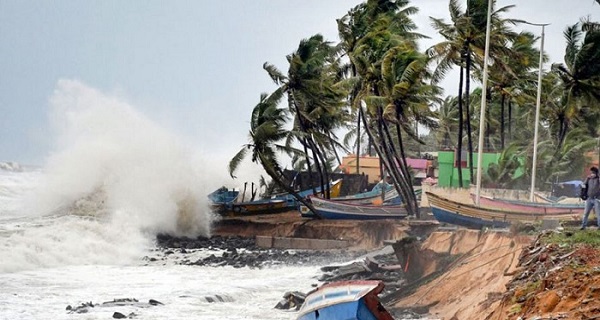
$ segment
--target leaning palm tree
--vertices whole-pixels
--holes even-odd
[[[562,82],[561,86],[563,94],[561,103],[565,106],[565,115],[570,122],[578,118],[598,123],[595,119],[587,119],[591,115],[585,111],[592,111],[597,110],[600,105],[600,30],[591,30],[587,32],[582,32],[580,23],[570,26],[564,31],[564,35],[567,41],[564,60],[564,64],[560,63],[552,65],[552,70],[558,74]],[[559,149],[566,136],[567,130],[571,127],[568,122],[557,138]],[[594,112],[591,116],[596,117],[598,113]],[[592,133],[596,135],[595,128]]]
[[[334,153],[335,148],[340,146],[331,134],[332,130],[340,126],[346,114],[341,111],[347,93],[342,86],[336,85],[339,79],[338,62],[333,54],[334,50],[330,43],[324,40],[321,35],[315,35],[300,42],[298,49],[286,57],[290,65],[286,76],[274,66],[265,62],[264,67],[271,78],[279,87],[277,91],[278,96],[287,95],[288,109],[294,118],[293,125],[295,130],[303,134],[289,136],[288,146],[297,140],[303,146],[309,173],[312,172],[311,159],[314,164],[319,175],[320,183],[327,197],[329,197],[329,170],[327,164],[328,152]],[[313,155],[310,159],[309,152]]]
[[[302,197],[291,187],[286,183],[282,168],[277,157],[279,150],[291,154],[298,154],[300,151],[279,143],[285,140],[290,133],[283,128],[288,119],[286,109],[278,108],[276,103],[280,100],[279,92],[275,92],[273,95],[269,96],[265,93],[261,94],[260,101],[253,109],[250,122],[249,143],[243,146],[240,150],[231,160],[228,166],[228,170],[231,176],[235,179],[235,172],[250,151],[252,162],[259,163],[265,171],[278,186],[291,194],[299,201],[305,205],[320,218],[316,210],[312,207],[311,203],[307,201]]]
[[[357,120],[356,124],[350,135],[346,137],[346,141],[352,137],[356,138],[357,161],[356,166],[358,173],[361,142],[366,132],[361,133],[361,115],[359,111],[361,96],[367,89],[369,80],[364,78],[365,74],[358,71],[359,65],[366,61],[361,56],[365,51],[364,38],[375,29],[385,29],[395,35],[401,35],[403,38],[413,40],[426,37],[415,32],[417,25],[411,20],[410,15],[417,13],[418,9],[410,5],[408,0],[391,1],[385,0],[368,0],[353,8],[345,15],[337,20],[340,42],[338,46],[341,56],[348,57],[348,63],[341,68],[350,81],[349,98],[348,103],[352,111],[351,113]],[[371,147],[372,141],[369,141],[369,154]],[[370,59],[367,64],[374,62]]]

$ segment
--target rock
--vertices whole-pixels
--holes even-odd
[[[206,301],[210,303],[221,302],[233,302],[234,300],[231,296],[225,295],[217,295],[219,294],[211,296],[206,296],[204,297]]]
[[[155,306],[158,305],[164,305],[164,304],[156,300],[152,299],[150,299],[148,303],[151,305]]]
[[[123,314],[119,312],[114,312],[112,317],[116,319],[123,319],[128,317]]]

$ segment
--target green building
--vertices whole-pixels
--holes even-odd
[[[438,151],[438,186],[445,187],[458,187],[459,185],[458,175],[459,165],[455,161],[455,151]],[[470,183],[475,184],[475,179],[471,180],[468,164],[468,153],[464,151],[461,155],[461,162],[463,183],[463,187],[469,187]],[[482,168],[484,173],[490,164],[491,163],[498,163],[501,153],[482,153]],[[473,158],[474,174],[477,175],[478,153],[473,153]]]

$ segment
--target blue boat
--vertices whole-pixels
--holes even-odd
[[[384,285],[382,281],[376,280],[353,280],[330,283],[322,286],[308,294],[299,312],[297,320],[395,320],[379,301],[378,294],[382,292]]]
[[[300,203],[292,194],[287,193],[285,194],[275,195],[270,198],[270,200],[282,200],[286,201],[288,208],[292,208],[297,209]],[[331,197],[337,197],[339,194],[341,189],[342,179],[337,180],[330,183],[330,193]],[[306,189],[308,190],[299,191],[298,194],[301,198],[306,198],[314,194],[313,189]],[[316,192],[319,193],[321,192],[321,186],[315,188]]]
[[[233,202],[237,199],[239,195],[239,191],[235,190],[230,190],[224,186],[220,188],[209,194],[208,197],[212,203],[212,204],[216,205],[232,203]]]

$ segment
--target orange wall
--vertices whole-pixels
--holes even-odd
[[[353,174],[358,173],[368,175],[368,183],[375,183],[380,181],[380,177],[379,157],[361,156],[359,159],[359,170],[357,173],[356,167],[356,162],[357,160],[356,155],[351,154],[343,157],[342,160],[342,165],[341,167],[344,173]]]

